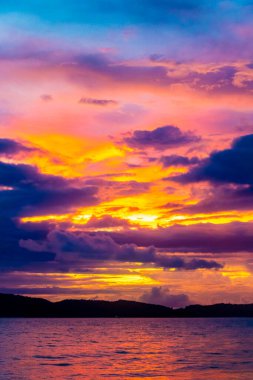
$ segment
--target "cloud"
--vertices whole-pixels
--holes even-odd
[[[188,296],[184,294],[171,294],[169,289],[167,287],[163,287],[159,286],[161,287],[153,287],[148,291],[143,293],[140,297],[140,301],[153,304],[162,305],[169,307],[176,308],[184,307],[191,304],[191,302]]]
[[[204,181],[208,181],[213,185],[206,198],[194,205],[183,207],[179,212],[186,213],[210,213],[219,211],[236,210],[252,210],[253,200],[253,134],[249,134],[238,138],[233,141],[231,148],[212,153],[208,158],[201,161],[187,173],[168,178],[176,181],[180,183],[187,183]]]
[[[110,288],[100,288],[99,290],[96,288],[93,289],[70,287],[65,288],[64,286],[48,286],[44,287],[36,285],[34,288],[30,287],[0,287],[0,293],[10,294],[27,295],[69,295],[73,296],[74,295],[90,296],[88,298],[92,295],[92,299],[94,299],[94,294],[117,294],[117,290]]]
[[[56,254],[43,251],[39,252],[33,252],[19,246],[19,239],[42,239],[46,237],[49,229],[32,230],[26,229],[17,223],[10,219],[5,217],[0,217],[0,231],[1,235],[0,246],[0,272],[9,271],[22,270],[27,269],[25,270],[31,271],[35,268],[42,270],[44,263],[53,263]]]
[[[253,134],[248,135],[242,136],[234,141],[231,148],[212,153],[209,158],[200,162],[200,164],[189,171],[188,173],[171,178],[179,182],[184,183],[207,181],[215,183],[230,183],[246,185],[253,185]]]
[[[135,130],[130,137],[125,137],[124,142],[131,147],[141,149],[149,147],[159,150],[164,150],[169,148],[173,148],[197,142],[201,139],[190,132],[183,132],[177,127],[168,125],[166,126],[159,127],[151,131],[147,130]]]
[[[134,180],[128,181],[114,181],[106,180],[101,176],[99,177],[94,177],[85,181],[85,185],[94,186],[98,187],[103,188],[103,192],[104,196],[107,192],[110,199],[112,196],[117,197],[122,197],[129,196],[139,194],[147,192],[152,184],[151,182],[139,182]],[[125,175],[125,173],[115,173],[111,176],[115,177],[118,176]],[[109,175],[104,175],[105,178],[110,177]]]
[[[90,179],[68,179],[63,177],[41,173],[37,168],[31,165],[0,162],[0,216],[17,217],[38,215],[67,213],[74,210],[78,207],[90,206],[99,203],[99,193],[103,195],[103,199],[110,199],[113,197],[123,197],[133,195],[149,191],[150,183],[133,181],[120,182],[116,181],[108,181],[98,177]],[[0,152],[12,155],[19,151],[28,149],[23,145],[15,141],[3,138],[0,142]],[[109,222],[107,217],[107,223]]]
[[[90,98],[86,98],[82,97],[79,101],[79,103],[84,104],[89,104],[99,106],[101,106],[115,105],[118,103],[114,100],[100,99]]]
[[[184,206],[179,207],[178,212],[183,214],[186,213],[194,214],[205,213],[214,213],[220,211],[237,210],[252,210],[253,206],[253,186],[236,185],[224,185],[222,186],[217,186],[211,189],[205,199],[202,200],[196,204],[192,205]]]
[[[113,217],[110,215],[103,215],[100,217],[92,216],[89,220],[85,225],[85,228],[99,229],[117,227],[129,227],[130,225],[129,221],[128,220],[115,217]]]
[[[72,181],[58,176],[48,175],[40,173],[36,168],[30,165],[20,164],[12,164],[0,162],[0,185],[12,188],[0,190],[0,214],[11,216],[41,215],[51,213],[64,213],[78,206],[84,206],[96,204],[98,201],[97,195],[98,187],[94,186],[76,184]]]
[[[116,60],[112,60],[108,55],[98,53],[92,54],[80,54],[73,57],[72,58],[76,65],[67,65],[65,68],[72,71],[72,79],[79,82],[84,80],[87,84],[87,73],[98,74],[98,84],[101,85],[101,79],[108,78],[118,83],[125,84],[133,83],[137,85],[142,84],[153,86],[166,86],[175,83],[175,78],[171,77],[171,79],[167,74],[167,68],[159,64],[150,67],[145,65],[139,66],[137,61],[135,65],[130,65],[126,62],[120,62]],[[94,75],[93,76],[93,83],[94,81]]]
[[[184,82],[189,84],[193,88],[204,90],[208,92],[222,93],[226,92],[241,91],[242,89],[234,85],[234,80],[237,73],[237,68],[231,65],[229,66],[224,65],[224,66],[219,67],[215,70],[208,70],[204,73],[194,71],[190,71],[188,75],[183,78]],[[248,90],[251,87],[248,85]],[[245,88],[243,88],[243,91],[245,91]]]
[[[176,155],[163,156],[160,158],[160,162],[162,163],[164,167],[177,166],[188,166],[196,164],[199,162],[199,159],[196,157],[189,158],[184,156],[177,155],[175,154]]]
[[[108,79],[113,83],[121,83],[122,87],[125,84],[143,85],[152,87],[169,88],[174,85],[179,84],[208,94],[212,94],[251,93],[253,88],[253,82],[252,78],[244,64],[239,65],[231,64],[230,65],[224,64],[224,60],[220,60],[220,63],[210,66],[210,63],[201,63],[201,67],[195,63],[187,63],[188,59],[182,59],[182,62],[178,62],[174,56],[168,57],[161,55],[151,55],[149,61],[140,63],[137,59],[129,65],[129,61],[119,61],[108,54],[96,53],[85,53],[70,57],[76,65],[66,65],[65,69],[71,72],[71,79],[77,82],[89,82],[91,74],[94,83],[101,86],[101,82],[106,85]],[[181,54],[177,51],[176,55]],[[90,74],[87,78],[87,72]],[[192,47],[192,51],[196,47]]]
[[[170,227],[153,230],[141,229],[138,231],[117,232],[109,233],[118,244],[125,244],[130,242],[144,247],[153,244],[156,248],[166,250],[167,252],[198,253],[204,254],[205,253],[222,254],[236,252],[253,252],[253,223],[249,223],[232,222],[234,223],[222,224],[203,223],[185,226],[183,225],[175,225]]]
[[[163,268],[174,268],[178,270],[215,269],[220,269],[228,254],[239,252],[243,254],[239,260],[249,260],[245,252],[253,253],[253,223],[241,223],[237,222],[221,225],[215,225],[210,223],[186,226],[175,226],[153,230],[144,229],[119,232],[76,232],[53,229],[55,227],[46,224],[38,226],[17,224],[2,216],[0,224],[1,237],[0,248],[0,266],[2,271],[13,270],[19,270],[34,271],[35,267],[41,271],[58,271],[65,272],[77,270],[82,272],[104,262],[114,261],[123,262],[137,262],[145,264],[150,264]],[[219,261],[206,259],[206,254],[214,254],[219,256]],[[180,256],[180,251],[185,256]],[[173,252],[172,256],[169,252]]]
[[[73,262],[77,265],[88,260],[113,261],[149,263],[164,268],[174,268],[180,270],[213,269],[219,269],[223,266],[216,261],[200,259],[195,259],[185,260],[181,257],[164,255],[160,253],[152,246],[143,248],[131,243],[121,244],[116,243],[110,236],[103,233],[96,233],[74,232],[59,230],[56,229],[49,232],[46,239],[42,241],[29,239],[20,239],[20,247],[37,252],[44,251],[56,254],[56,260],[65,263],[69,263]]]
[[[27,147],[21,143],[14,140],[9,139],[5,138],[1,138],[0,141],[0,155],[14,155],[21,152],[28,152],[32,150],[32,148]]]
[[[253,84],[246,80],[246,79],[237,86],[236,81],[238,73],[242,73],[246,68],[242,65],[239,70],[238,65],[228,65],[221,62],[211,66],[207,64],[208,65],[203,66],[204,70],[199,70],[198,65],[190,64],[183,62],[176,63],[175,61],[173,69],[177,72],[177,77],[176,81],[181,84],[188,85],[192,88],[206,91],[209,93],[217,93],[240,92],[251,89]],[[155,64],[163,64],[167,66],[172,64],[172,61],[162,55],[152,54],[150,57],[151,62]],[[168,76],[171,80],[173,77],[173,73],[168,70]]]

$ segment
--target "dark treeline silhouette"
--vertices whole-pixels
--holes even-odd
[[[198,305],[193,305],[178,309],[173,309],[165,306],[149,304],[140,302],[122,300],[114,301],[86,300],[65,300],[58,302],[51,302],[47,300],[39,298],[33,298],[9,294],[0,294],[0,317],[55,317],[70,318],[79,317],[83,318],[102,317],[119,317],[124,318],[134,317],[151,318],[164,317],[170,318],[177,317],[184,318],[195,317],[253,317],[253,304],[218,304],[206,306]]]

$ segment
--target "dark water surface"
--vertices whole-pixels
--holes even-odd
[[[229,319],[0,319],[0,380],[81,379],[187,379],[202,380],[221,379],[242,380],[246,379],[253,380],[253,319],[234,319]]]

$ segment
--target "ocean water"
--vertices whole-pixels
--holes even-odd
[[[253,380],[253,319],[220,319],[215,319],[0,319],[0,380],[6,380],[95,379],[167,379],[218,380],[223,379],[240,380]]]

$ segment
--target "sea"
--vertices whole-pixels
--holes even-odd
[[[1,318],[0,323],[0,380],[71,380],[88,379],[92,380],[101,379],[166,379],[219,380],[223,379],[240,380],[253,380],[253,319],[242,318],[170,319],[126,319],[122,318],[106,319],[37,319]]]

